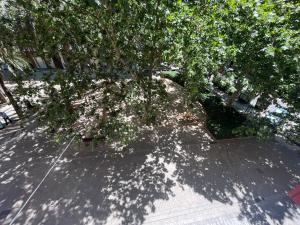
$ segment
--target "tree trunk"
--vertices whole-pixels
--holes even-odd
[[[16,101],[11,93],[5,85],[3,80],[3,76],[4,75],[0,74],[0,85],[2,88],[5,94],[9,100],[17,114],[20,119],[24,118],[23,117],[23,113],[21,109],[18,105]]]
[[[238,98],[241,93],[241,92],[243,88],[242,81],[239,79],[238,78],[236,85],[236,89],[237,89],[233,94],[228,97],[227,104],[228,107],[232,107],[234,103]]]
[[[59,54],[55,55],[52,57],[52,59],[54,64],[56,68],[60,69],[64,69],[64,68],[61,58]]]
[[[0,99],[1,103],[6,103],[7,101],[4,94],[0,88]]]
[[[235,91],[232,95],[228,96],[227,104],[225,104],[229,107],[232,107],[235,101],[236,101],[240,94],[240,90],[236,90],[238,91]]]
[[[146,100],[145,105],[145,115],[146,125],[149,125],[154,122],[154,118],[152,116],[152,82],[152,74],[150,73],[149,77],[146,77],[145,84],[144,95]]]

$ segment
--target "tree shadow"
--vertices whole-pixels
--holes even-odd
[[[1,213],[0,224],[4,224],[7,218],[11,217],[19,209],[26,199],[37,185],[50,167],[58,153],[64,145],[60,146],[53,141],[46,138],[42,129],[37,127],[37,122],[32,120],[26,124],[26,128],[20,128],[19,124],[14,124],[0,131],[0,215]]]
[[[252,139],[225,141],[215,144],[211,144],[211,140],[201,127],[190,125],[175,128],[163,127],[142,132],[138,141],[132,143],[124,152],[116,154],[106,146],[99,146],[91,151],[90,147],[73,145],[66,153],[59,163],[18,218],[15,224],[142,224],[149,221],[165,224],[171,224],[168,215],[172,210],[176,212],[187,206],[192,199],[184,199],[189,188],[200,201],[211,203],[212,211],[215,203],[224,208],[231,206],[236,206],[238,219],[245,220],[251,224],[283,224],[286,219],[292,219],[299,216],[299,210],[286,195],[287,191],[300,181],[299,158],[296,152],[286,148],[284,145],[271,141],[264,142]],[[178,205],[167,206],[167,202],[177,199],[178,192],[182,193],[183,200],[181,209]],[[12,212],[7,216],[2,224],[6,224],[13,218],[15,205]],[[185,218],[184,214],[176,214],[177,218]],[[35,179],[32,175],[29,179],[33,185]],[[196,209],[202,205],[195,205]]]
[[[211,145],[200,146],[199,144],[186,146],[182,148],[177,157],[166,157],[168,163],[170,161],[176,165],[174,175],[181,184],[191,186],[194,191],[210,201],[217,201],[228,205],[238,204],[240,210],[239,215],[239,219],[245,219],[252,224],[265,224],[274,223],[282,224],[286,218],[292,218],[300,215],[297,207],[287,196],[287,192],[300,182],[300,170],[299,155],[296,151],[292,151],[282,144],[272,141],[261,141],[254,139],[242,139],[240,140],[230,140]]]

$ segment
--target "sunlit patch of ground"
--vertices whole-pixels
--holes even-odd
[[[300,209],[287,197],[287,192],[300,182],[299,148],[291,147],[276,141],[261,141],[254,139],[229,140],[213,143],[201,123],[201,116],[196,115],[193,110],[187,110],[176,92],[176,88],[169,85],[168,91],[178,102],[172,102],[173,109],[165,113],[166,123],[140,130],[137,134],[137,139],[116,155],[112,147],[104,144],[88,145],[74,143],[63,156],[18,217],[15,224],[59,224],[63,225],[84,224],[106,224],[110,225],[125,224],[255,224],[273,224],[298,225],[300,218]],[[58,144],[46,137],[43,130],[37,127],[35,121],[29,121],[23,130],[10,134],[1,133],[0,164],[0,224],[6,225],[10,223],[20,208],[51,166],[65,144]]]

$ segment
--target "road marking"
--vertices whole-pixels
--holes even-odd
[[[74,136],[70,141],[66,147],[57,158],[53,164],[43,178],[38,185],[31,194],[23,205],[18,212],[14,217],[10,223],[9,225],[12,225],[23,210],[31,199],[36,192],[40,187],[44,181],[56,165],[59,160],[66,151],[74,139],[76,137]]]

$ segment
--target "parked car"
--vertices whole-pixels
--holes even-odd
[[[283,118],[287,116],[288,114],[288,110],[281,106],[274,106],[274,107],[268,110],[266,114],[266,117],[270,120],[273,125],[278,125],[282,122]]]

